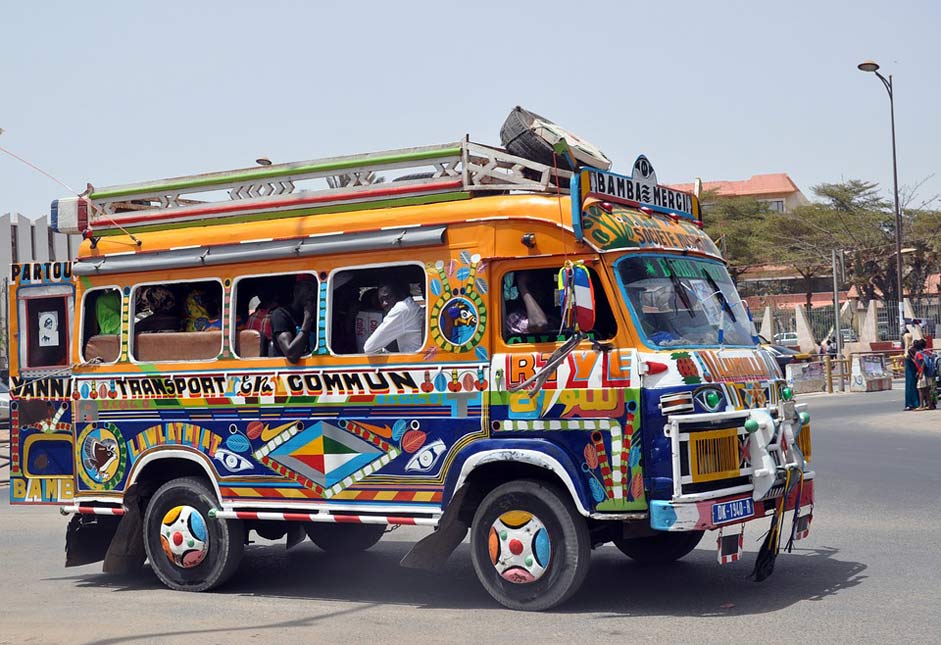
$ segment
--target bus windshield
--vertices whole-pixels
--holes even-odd
[[[751,321],[724,266],[718,262],[666,256],[627,256],[615,263],[616,271],[634,317],[649,345],[660,347],[711,346],[721,345],[754,346]]]

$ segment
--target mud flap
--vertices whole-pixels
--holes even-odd
[[[72,516],[67,528],[65,551],[66,555],[65,567],[72,567],[85,565],[103,560],[108,546],[116,532],[120,518],[111,516],[77,515]]]
[[[121,518],[113,538],[107,550],[102,568],[103,572],[111,574],[126,574],[135,572],[143,566],[146,556],[143,538],[143,511],[141,504],[140,492],[137,485],[133,485],[125,492],[123,502],[126,509],[125,513]]]
[[[407,568],[435,571],[443,567],[451,553],[463,540],[469,530],[469,526],[459,519],[460,511],[469,486],[462,486],[451,499],[435,531],[418,542],[413,547],[400,561],[400,565]]]
[[[289,550],[301,543],[307,538],[307,534],[303,524],[301,523],[295,522],[289,524],[286,535],[286,549]]]

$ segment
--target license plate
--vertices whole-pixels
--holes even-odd
[[[712,518],[714,526],[750,517],[754,515],[754,503],[751,497],[727,502],[712,504]]]

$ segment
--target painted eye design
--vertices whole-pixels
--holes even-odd
[[[425,473],[430,471],[435,465],[440,458],[446,451],[446,447],[443,441],[439,439],[425,446],[414,455],[407,463],[405,467],[405,472],[416,472]]]
[[[252,462],[245,458],[224,448],[218,448],[212,457],[221,463],[222,467],[229,471],[234,473],[252,469],[253,466]]]
[[[695,393],[695,401],[704,409],[708,412],[716,412],[725,407],[725,397],[719,388],[704,388]]]

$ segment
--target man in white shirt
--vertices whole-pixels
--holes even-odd
[[[385,314],[383,320],[365,342],[363,348],[366,353],[370,354],[394,351],[401,353],[415,353],[422,347],[424,327],[424,311],[413,299],[397,285],[384,285],[379,287],[378,297],[380,305]],[[394,341],[398,348],[388,348]]]

